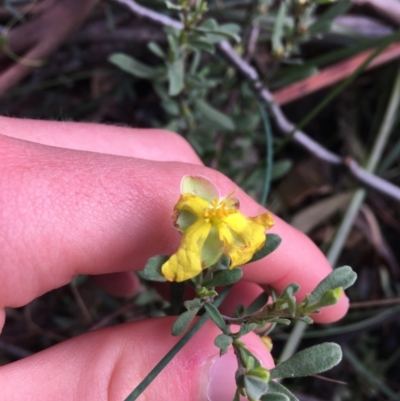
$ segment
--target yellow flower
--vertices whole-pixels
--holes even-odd
[[[162,266],[162,274],[170,281],[181,282],[195,277],[204,269],[214,265],[225,253],[230,259],[230,269],[248,262],[257,251],[261,249],[265,242],[266,238],[265,230],[273,226],[274,222],[271,215],[267,213],[254,217],[246,217],[239,210],[239,201],[232,197],[233,193],[223,198],[219,198],[219,191],[211,181],[205,177],[199,176],[187,176],[182,179],[181,188],[181,196],[174,208],[175,225],[183,235],[179,249]]]

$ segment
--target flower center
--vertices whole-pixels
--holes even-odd
[[[210,207],[204,210],[203,216],[206,223],[216,224],[225,218],[229,215],[237,212],[237,200],[227,197],[222,199],[218,198],[210,202]]]

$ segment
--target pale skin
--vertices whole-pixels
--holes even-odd
[[[181,178],[186,174],[207,176],[220,188],[221,194],[228,194],[237,188],[234,183],[220,173],[205,167],[187,142],[176,134],[160,130],[143,130],[92,124],[36,121],[0,117],[0,331],[4,324],[4,307],[20,307],[46,292],[67,284],[78,274],[94,275],[98,285],[114,295],[127,295],[136,292],[137,280],[131,271],[142,269],[148,258],[156,254],[173,254],[179,245],[179,233],[173,228],[170,214],[178,198]],[[177,340],[169,335],[173,317],[141,321],[90,332],[59,344],[35,355],[0,368],[0,385],[3,400],[123,400]],[[316,246],[304,235],[275,216],[276,225],[270,230],[280,235],[284,241],[277,251],[266,258],[244,268],[244,278],[230,293],[223,309],[228,314],[234,302],[248,304],[269,284],[279,291],[292,281],[301,284],[300,299],[332,271],[329,263]],[[219,354],[212,341],[219,331],[208,323],[146,390],[145,400],[206,400],[208,373],[211,361]],[[325,309],[314,321],[322,323],[334,322],[345,315],[349,301],[344,295],[337,305]],[[272,358],[256,335],[246,336],[247,345],[269,367],[273,366]],[[244,214],[252,216],[265,212],[264,208],[238,189],[237,194]]]

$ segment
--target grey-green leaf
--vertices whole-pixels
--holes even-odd
[[[195,102],[197,108],[202,114],[206,119],[224,129],[232,131],[236,128],[232,119],[223,113],[213,107],[207,103],[203,100],[200,99]]]
[[[233,340],[232,337],[224,334],[220,334],[215,338],[214,343],[217,347],[221,349],[221,355],[227,352],[228,347],[232,344]]]
[[[252,323],[248,324],[242,323],[242,324],[238,333],[235,334],[235,338],[239,338],[249,333],[254,330],[257,326],[257,324],[256,323]]]
[[[155,42],[150,42],[148,45],[149,50],[153,52],[152,53],[163,59],[165,59],[166,56],[164,50]]]
[[[223,318],[221,314],[218,310],[213,304],[209,303],[205,303],[204,306],[209,316],[214,322],[221,330],[224,334],[229,334],[229,329]]]
[[[283,44],[284,28],[285,20],[287,12],[287,5],[285,1],[280,2],[278,12],[274,24],[271,38],[273,51],[277,53],[283,52]]]
[[[210,288],[218,286],[224,286],[233,284],[240,280],[243,274],[242,270],[239,268],[235,268],[231,270],[223,270],[215,275],[209,282],[203,284],[205,287]]]
[[[276,234],[267,234],[266,236],[266,240],[264,246],[257,252],[253,255],[252,259],[248,262],[246,263],[250,263],[258,260],[263,258],[277,249],[281,242],[281,238]]]
[[[195,308],[181,314],[174,323],[171,330],[172,334],[172,335],[176,336],[180,335],[185,331],[192,321],[196,315],[199,309],[200,308]]]
[[[267,392],[269,387],[269,383],[259,378],[254,376],[246,375],[244,378],[244,383],[246,392],[249,398],[253,400],[259,400],[261,396]]]
[[[174,61],[173,63],[168,65],[168,69],[167,71],[169,83],[169,95],[174,96],[180,93],[184,86],[184,77],[185,73],[184,68],[184,62],[183,57]]]
[[[242,346],[237,346],[237,350],[239,351],[241,359],[246,366],[249,358],[253,358],[254,362],[254,367],[260,367],[262,366],[261,363],[257,357],[250,351],[246,348]]]
[[[343,0],[330,7],[322,14],[319,17],[314,24],[313,24],[308,28],[308,32],[311,36],[321,32],[324,32],[329,29],[334,19],[338,16],[345,13],[351,6],[352,4],[351,0]]]
[[[344,290],[351,286],[356,281],[357,275],[350,266],[344,266],[335,269],[316,287],[312,293],[308,296],[310,304],[318,301],[325,292],[329,290],[335,289],[340,287]]]
[[[308,348],[299,352],[287,360],[278,365],[270,371],[271,373],[271,379],[282,378],[302,377],[320,373],[330,369],[339,363],[342,358],[342,352],[340,346],[334,343],[323,343],[318,345]]]
[[[287,389],[287,388],[280,384],[276,382],[271,380],[269,383],[269,387],[271,392],[282,394],[287,396],[289,400],[290,401],[299,401],[299,399]],[[264,401],[262,397],[261,399],[263,401]]]
[[[115,65],[124,71],[129,73],[135,76],[140,78],[151,79],[158,77],[160,74],[158,70],[152,67],[146,65],[138,61],[132,57],[122,53],[115,53],[109,57],[108,61]]]
[[[164,263],[170,258],[170,256],[162,255],[158,255],[150,258],[145,266],[143,271],[138,272],[138,275],[142,278],[152,281],[164,282],[167,281],[161,272],[161,268]]]
[[[293,162],[289,159],[282,159],[284,160],[277,161],[273,163],[271,175],[271,180],[278,180],[283,177],[290,171],[293,166]]]
[[[200,299],[198,298],[196,298],[192,300],[188,300],[184,302],[184,305],[187,310],[198,309],[198,310],[202,307],[202,303]]]
[[[290,401],[290,398],[286,395],[282,393],[278,393],[268,392],[267,394],[263,395],[260,399],[260,401]]]

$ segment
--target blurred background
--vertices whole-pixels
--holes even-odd
[[[327,340],[337,342],[343,347],[344,359],[341,365],[321,376],[284,382],[302,401],[343,400],[400,400],[400,207],[400,120],[400,0],[253,0],[175,1],[151,0],[141,3],[128,0],[39,0],[35,1],[3,0],[0,4],[0,114],[11,117],[104,123],[136,127],[163,127],[179,133],[191,143],[206,165],[223,172],[258,201],[311,237],[328,257],[334,266],[351,265],[358,274],[358,281],[348,292],[352,303],[349,315],[337,324],[309,327],[301,337],[294,338],[290,328],[279,327],[271,334],[277,359],[289,338],[301,348]],[[151,316],[164,315],[167,304],[155,290],[143,284],[140,293],[131,298],[119,299],[101,292],[85,277],[77,277],[70,285],[44,295],[25,307],[7,311],[7,322],[0,339],[0,364],[9,363],[88,330]],[[242,66],[252,66],[251,73]]]

